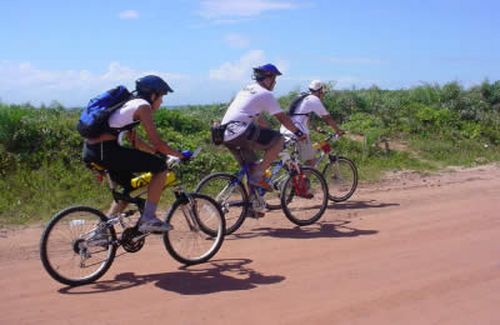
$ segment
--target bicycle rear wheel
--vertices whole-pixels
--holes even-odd
[[[207,176],[199,182],[195,190],[195,192],[207,195],[213,198],[220,205],[225,218],[226,230],[226,234],[230,234],[236,231],[243,223],[249,209],[248,194],[240,180],[234,175],[226,173],[214,173]]]
[[[358,174],[357,169],[353,161],[347,158],[339,156],[331,156],[329,161],[323,170],[323,175],[328,185],[329,193],[329,199],[335,202],[341,202],[350,198],[356,190],[358,182]]]
[[[314,223],[321,218],[325,211],[328,203],[328,190],[326,182],[320,172],[315,169],[308,167],[301,167],[301,174],[295,175],[290,175],[285,182],[281,191],[281,204],[286,217],[292,222],[300,226],[309,225]]]
[[[113,244],[116,240],[116,234],[113,227],[106,225],[107,217],[99,210],[85,206],[74,206],[61,211],[52,218],[47,225],[42,235],[40,243],[40,258],[45,269],[54,280],[70,286],[76,286],[90,283],[100,278],[110,267],[115,257],[117,247]]]
[[[225,222],[224,217],[219,205],[211,198],[205,195],[197,193],[186,193],[186,197],[176,200],[167,215],[166,221],[172,225],[173,229],[165,233],[163,239],[165,247],[171,256],[179,262],[188,265],[196,264],[206,262],[216,254],[220,248],[224,239],[225,227]],[[214,234],[208,232],[204,229],[205,227],[214,230]]]

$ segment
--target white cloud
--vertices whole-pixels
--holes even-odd
[[[264,0],[202,0],[200,4],[201,7],[199,13],[203,17],[209,19],[215,19],[233,17],[248,17],[260,15],[264,12],[274,10],[284,10],[293,9],[299,7],[294,2],[288,1]]]
[[[236,48],[246,48],[248,47],[250,43],[249,39],[240,34],[235,33],[231,33],[226,35],[225,38],[226,43],[230,46]]]
[[[36,105],[42,103],[49,103],[53,100],[59,101],[65,105],[81,105],[87,102],[90,97],[118,84],[123,84],[133,89],[135,79],[141,76],[149,74],[156,74],[168,81],[186,80],[190,78],[186,75],[157,71],[140,71],[120,64],[116,62],[110,63],[105,71],[100,74],[93,73],[87,70],[46,70],[40,69],[28,62],[20,63],[15,63],[7,61],[0,61],[0,94],[2,101],[9,103],[31,102]]]
[[[328,61],[336,64],[343,65],[377,65],[383,64],[387,63],[383,60],[375,58],[352,57],[334,57],[336,56],[327,58]]]
[[[260,50],[252,50],[244,55],[238,60],[235,62],[227,62],[223,64],[219,67],[209,71],[209,78],[216,80],[240,81],[249,77],[251,72],[251,68],[257,65],[264,63],[265,57],[264,52]]]
[[[132,19],[136,19],[139,18],[139,14],[137,11],[133,10],[126,10],[119,13],[119,18],[122,19],[128,20]]]

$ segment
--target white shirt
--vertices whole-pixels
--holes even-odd
[[[108,121],[110,127],[113,128],[119,129],[134,123],[135,122],[133,118],[135,112],[140,106],[147,105],[151,105],[145,100],[140,98],[136,98],[127,102],[120,108],[113,112]]]
[[[321,117],[325,116],[329,114],[319,98],[314,95],[307,95],[302,101],[296,109],[294,113],[297,114],[308,114],[308,115],[294,115],[290,116],[291,119],[297,128],[298,128],[305,134],[309,134],[309,116],[312,112],[313,113]],[[283,134],[294,134],[282,125],[279,131]]]
[[[242,89],[236,96],[229,106],[221,123],[224,124],[231,122],[242,122],[240,123],[232,123],[227,126],[225,133],[225,141],[231,140],[243,133],[253,120],[255,122],[260,114],[266,112],[273,115],[283,112],[272,92],[264,88],[257,83],[254,83]]]

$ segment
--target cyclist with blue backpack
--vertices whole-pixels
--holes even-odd
[[[272,92],[276,84],[276,78],[282,74],[272,63],[253,68],[253,78],[256,82],[247,86],[237,93],[228,108],[221,123],[225,128],[223,139],[223,143],[233,154],[242,167],[246,163],[253,163],[257,162],[256,149],[265,151],[262,162],[253,166],[248,184],[263,188],[271,191],[270,185],[263,179],[264,172],[277,157],[283,149],[284,143],[284,137],[277,131],[270,129],[263,116],[264,111],[275,117],[296,136],[301,140],[305,135],[296,127],[280,106]]]
[[[134,96],[127,92],[129,97],[115,107],[110,115],[105,117],[105,121],[100,127],[99,132],[94,132],[89,135],[80,131],[80,124],[82,124],[83,114],[80,120],[79,129],[80,133],[87,135],[84,146],[83,158],[86,163],[95,163],[108,170],[113,180],[127,189],[134,172],[151,172],[153,176],[148,186],[148,192],[143,214],[139,222],[139,231],[146,233],[150,232],[161,233],[170,230],[171,226],[160,220],[156,216],[156,210],[165,183],[167,168],[165,160],[153,153],[175,156],[182,159],[187,159],[182,153],[175,150],[160,138],[153,120],[153,113],[160,108],[164,96],[173,91],[163,79],[154,75],[148,75],[136,80],[136,90]],[[147,142],[139,137],[134,129],[139,123],[143,125],[149,141]],[[118,138],[123,131],[134,148],[129,148],[121,146]],[[122,202],[113,202],[109,214],[118,213],[124,207]]]
[[[297,147],[300,159],[308,165],[313,166],[315,162],[315,154],[309,134],[310,118],[312,114],[319,116],[326,123],[340,136],[345,133],[337,125],[335,121],[323,105],[322,100],[326,93],[326,87],[324,83],[319,80],[312,80],[308,87],[309,92],[304,93],[293,101],[292,102],[288,114],[294,123],[306,136],[306,140],[297,143]],[[280,132],[285,136],[294,137],[287,127],[281,125]]]

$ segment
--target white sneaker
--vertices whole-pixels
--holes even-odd
[[[143,233],[162,233],[167,232],[173,229],[173,227],[169,224],[158,219],[159,218],[154,218],[152,219],[147,220],[143,221],[140,221],[140,226],[139,224],[138,230]]]

